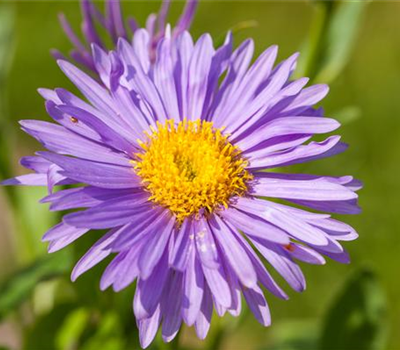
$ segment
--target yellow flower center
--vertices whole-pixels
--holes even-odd
[[[137,173],[142,179],[145,187],[151,194],[150,199],[156,203],[169,209],[176,215],[178,221],[182,222],[186,217],[198,214],[202,209],[210,213],[222,206],[227,207],[231,198],[245,194],[248,182],[253,176],[245,169],[249,162],[242,158],[240,150],[228,141],[228,137],[223,135],[221,130],[213,128],[213,123],[199,120],[193,121],[181,121],[176,126],[173,120],[169,120],[163,125],[158,122],[158,130],[152,130],[152,134],[147,134],[147,141],[140,144],[143,151],[135,154],[134,166]]]

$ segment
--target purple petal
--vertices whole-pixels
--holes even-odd
[[[252,241],[257,249],[263,256],[274,268],[288,283],[293,289],[299,292],[305,290],[306,284],[304,276],[300,268],[290,257],[285,251],[276,245],[265,242],[261,242],[254,239]]]
[[[148,347],[152,342],[156,335],[161,322],[161,315],[160,306],[159,304],[154,312],[149,318],[138,320],[137,321],[139,332],[140,345],[144,349]]]
[[[269,308],[262,291],[257,285],[254,289],[243,288],[243,293],[247,303],[250,309],[256,318],[259,323],[267,327],[271,324],[271,318]]]
[[[184,295],[182,303],[182,316],[186,324],[190,326],[194,324],[199,314],[203,297],[204,289],[204,276],[201,267],[201,265],[197,258],[194,250],[191,250],[186,270],[184,276]]]
[[[312,201],[337,201],[354,199],[358,197],[354,192],[341,185],[330,182],[323,179],[303,180],[299,180],[271,178],[263,177],[265,178],[257,178],[257,179],[251,189],[252,195],[286,199],[294,199]]]
[[[232,97],[248,68],[251,62],[254,50],[254,43],[250,38],[241,44],[234,52],[232,55],[227,73],[225,78],[221,84],[220,88],[215,98],[215,105],[210,112],[214,123],[214,126],[218,128],[225,125],[225,121],[228,115],[225,111],[227,107],[225,106],[231,106],[233,100]]]
[[[346,144],[339,142],[340,138],[339,136],[332,136],[321,142],[311,142],[306,145],[301,145],[287,151],[275,153],[256,159],[252,159],[247,169],[263,169],[284,166],[307,162],[335,155],[343,152],[347,148]]]
[[[205,278],[215,300],[222,306],[226,308],[230,307],[232,303],[232,297],[230,287],[225,273],[221,265],[218,269],[206,267],[203,263],[202,267]]]
[[[173,340],[178,332],[182,321],[181,310],[182,300],[182,296],[183,284],[182,286],[183,274],[180,272],[175,272],[173,276],[171,277],[170,288],[166,298],[167,301],[163,310],[164,316],[162,327],[162,337],[165,342],[169,342]]]
[[[290,211],[285,210],[285,206],[280,206],[267,200],[263,200],[240,198],[237,205],[240,208],[254,215],[260,216],[260,217],[288,233],[293,237],[307,243],[323,246],[328,244],[328,239],[323,231],[310,225],[305,221],[299,217],[294,216]]]
[[[60,14],[59,15],[59,20],[64,31],[71,42],[79,51],[84,52],[86,51],[86,48],[79,39],[74,32],[71,27],[64,14],[62,13]]]
[[[198,5],[198,0],[187,0],[186,5],[183,12],[178,21],[174,30],[174,34],[175,36],[189,29]]]
[[[120,264],[118,274],[117,274],[113,283],[113,289],[115,292],[119,292],[133,283],[135,279],[139,277],[140,273],[139,264],[138,266],[138,261],[141,251],[143,247],[146,242],[142,240],[141,242],[137,242],[130,248],[128,253],[124,259]]]
[[[27,175],[23,175],[8,179],[1,182],[0,181],[0,185],[5,186],[17,186],[15,185],[22,186],[47,186],[47,175],[45,174],[25,174]]]
[[[236,239],[232,229],[215,215],[209,222],[216,238],[217,238],[219,244],[231,267],[234,271],[240,282],[247,288],[253,288],[257,283],[257,276],[250,259],[245,251]]]
[[[233,208],[229,208],[221,213],[222,217],[238,229],[242,231],[247,235],[254,237],[258,237],[264,239],[277,243],[285,245],[289,243],[290,241],[288,234],[286,232],[271,224],[259,217]],[[240,205],[238,208],[240,209]]]
[[[70,236],[72,236],[76,234],[79,235],[80,233],[84,234],[89,230],[87,229],[78,229],[74,227],[70,226],[67,225],[61,222],[49,230],[43,235],[42,240],[43,241],[48,241],[57,240],[63,237]]]
[[[170,275],[167,262],[167,255],[165,252],[163,256],[159,262],[153,273],[145,280],[141,278],[139,279],[134,299],[134,312],[137,319],[141,320],[149,317],[153,314],[156,309],[163,291],[165,282]]]
[[[93,105],[103,111],[108,112],[114,112],[113,103],[109,96],[108,92],[92,78],[69,62],[60,60],[58,63],[61,69],[67,76],[77,87],[82,93],[89,101]]]
[[[132,217],[130,223],[122,228],[121,227],[122,232],[113,244],[113,251],[121,251],[125,249],[129,249],[132,245],[140,241],[149,239],[159,231],[164,229],[170,217],[169,211],[159,207],[154,207],[150,206],[148,211],[143,211]]]
[[[193,242],[194,236],[192,230],[192,222],[187,218],[182,224],[177,234],[176,242],[175,240],[173,251],[170,257],[170,265],[175,269],[179,271],[183,271],[186,269],[189,257],[193,254],[194,246]]]
[[[120,135],[121,134],[125,136],[127,131],[121,132],[122,128],[121,127],[117,127],[115,123],[108,121],[103,121],[87,111],[77,107],[65,105],[61,105],[57,107],[63,112],[66,113],[74,118],[79,122],[77,123],[83,123],[93,130],[95,130],[100,136],[101,142],[111,146],[119,150],[129,154],[133,154],[138,149],[135,148],[136,140],[135,142],[129,134],[127,138]]]
[[[290,116],[287,117],[276,119],[262,126],[250,134],[236,143],[240,149],[246,152],[261,143],[273,138],[290,135],[302,135],[307,134],[311,135],[316,134],[324,134],[336,130],[340,125],[336,120],[329,118],[321,118],[297,116]]]
[[[114,229],[106,234],[91,247],[88,251],[78,262],[75,266],[72,272],[71,277],[72,281],[74,281],[81,275],[106,258],[111,253],[111,249],[107,248],[110,244],[116,237]]]
[[[55,252],[64,248],[76,240],[89,231],[88,229],[73,228],[73,230],[71,230],[69,234],[63,235],[61,237],[51,240],[48,247],[48,252],[51,253]],[[64,234],[67,230],[69,229],[65,229]]]
[[[210,71],[213,56],[215,52],[210,34],[205,34],[199,38],[195,45],[189,65],[188,88],[189,93],[187,97],[188,101],[188,111],[187,118],[192,120],[201,119],[204,104],[207,91],[207,82]]]
[[[111,262],[106,268],[101,278],[100,283],[100,289],[103,291],[113,284],[119,278],[121,269],[125,260],[130,252],[131,251],[127,250],[125,251],[120,253],[116,255],[114,259]]]
[[[132,166],[129,159],[123,154],[114,152],[108,148],[98,144],[69,131],[63,127],[58,125],[41,121],[29,120],[23,120],[19,122],[22,126],[22,129],[42,143],[44,147],[51,151],[61,154],[66,154],[89,160],[99,161],[107,163],[116,164],[126,166]]]
[[[132,168],[94,162],[80,159],[72,158],[55,154],[48,152],[38,152],[37,154],[61,167],[63,170],[61,174],[76,181],[89,184],[97,187],[106,188],[136,188],[141,187],[140,180]]]
[[[321,255],[314,250],[308,247],[295,243],[291,243],[286,249],[292,258],[311,264],[315,264],[320,265],[325,264],[325,260],[322,255]]]
[[[110,59],[108,55],[102,48],[95,44],[92,44],[92,52],[94,63],[97,73],[98,73],[101,80],[105,86],[109,89],[110,88],[110,84],[111,64]]]
[[[156,61],[153,68],[154,79],[154,83],[157,88],[164,103],[165,109],[170,118],[179,121],[178,99],[176,93],[176,88],[174,78],[174,69],[171,50],[171,39],[163,38],[158,45]]]
[[[208,287],[205,286],[201,308],[195,323],[195,328],[198,338],[202,340],[206,337],[209,330],[212,316],[213,306],[211,293]]]
[[[144,203],[147,201],[146,194],[134,194],[107,201],[87,210],[69,214],[63,217],[64,222],[72,226],[76,227],[98,229],[112,228],[124,225],[133,221],[135,215],[139,215],[145,212],[151,213],[152,209],[151,205]]]
[[[356,199],[352,200],[334,201],[321,201],[315,202],[317,201],[297,200],[291,200],[293,203],[313,209],[324,212],[341,214],[354,215],[361,213],[361,208],[359,207]]]
[[[201,263],[209,268],[218,268],[219,264],[218,258],[218,254],[214,238],[209,226],[205,220],[202,218],[194,222],[193,231],[197,252]]]
[[[88,187],[77,188],[60,191],[44,198],[40,201],[43,203],[51,202],[50,210],[57,211],[80,208],[86,208],[93,207],[103,202],[131,194],[132,194],[132,189],[122,189],[118,190],[110,189],[104,189],[90,186]]]
[[[280,288],[266,269],[263,263],[262,263],[252,247],[250,245],[243,237],[241,234],[235,232],[236,237],[237,239],[246,251],[252,262],[254,268],[257,274],[258,280],[263,284],[266,289],[279,298],[288,299],[288,297],[284,291]]]
[[[154,234],[149,240],[143,249],[139,258],[139,265],[141,273],[141,277],[144,279],[148,278],[151,274],[156,265],[161,258],[166,248],[175,224],[175,218],[171,215],[168,221],[163,229],[153,233]]]

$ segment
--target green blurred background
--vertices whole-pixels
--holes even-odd
[[[320,333],[329,326],[336,335],[351,334],[348,344],[339,345],[331,334],[323,347],[334,349],[400,349],[400,222],[399,218],[400,172],[400,2],[371,2],[367,5],[357,5],[337,23],[332,38],[320,39],[329,35],[329,24],[319,25],[330,9],[321,10],[324,4],[307,1],[284,2],[254,1],[202,1],[191,32],[196,37],[207,30],[218,40],[230,28],[243,28],[235,35],[236,44],[248,37],[255,38],[257,54],[272,44],[279,44],[280,60],[299,50],[304,54],[299,69],[310,73],[316,81],[328,81],[332,90],[323,103],[327,115],[343,121],[340,132],[351,147],[344,155],[298,167],[297,171],[334,175],[353,175],[363,180],[365,187],[360,193],[361,216],[342,218],[355,227],[361,236],[357,241],[345,243],[353,259],[349,266],[330,261],[324,266],[301,265],[307,278],[307,289],[303,294],[294,293],[278,278],[291,297],[287,302],[268,296],[273,322],[271,328],[265,329],[246,313],[238,324],[229,317],[221,321],[215,318],[209,340],[204,344],[194,339],[192,330],[185,329],[180,342],[188,348],[311,350],[321,347]],[[5,281],[0,289],[0,346],[12,349],[133,349],[137,348],[135,323],[131,309],[132,288],[116,295],[111,292],[98,292],[99,277],[104,264],[89,272],[74,284],[69,281],[69,272],[72,264],[90,244],[91,237],[85,238],[74,247],[52,255],[52,260],[47,260],[45,244],[39,238],[58,218],[56,214],[47,213],[47,206],[36,204],[45,191],[26,188],[19,189],[10,196],[0,187],[0,281]],[[33,154],[40,146],[17,128],[19,119],[49,119],[44,110],[43,101],[36,91],[38,87],[63,87],[74,89],[60,71],[48,52],[51,47],[68,53],[70,45],[59,27],[57,13],[64,11],[75,27],[79,28],[80,19],[79,4],[75,1],[15,1],[0,5],[0,87],[1,153],[12,157],[14,175],[25,172],[18,165],[19,156]],[[158,10],[159,2],[124,1],[123,6],[125,13],[133,14],[142,25],[147,15]],[[172,6],[171,21],[177,18],[184,3],[178,1]],[[321,67],[327,55],[332,55],[333,68],[324,73]],[[357,328],[363,317],[367,319],[365,327]],[[336,329],[343,323],[348,323],[346,331]],[[257,26],[242,22],[256,20]],[[318,52],[312,56],[311,46]],[[336,326],[329,324],[336,317]],[[346,300],[348,290],[354,291]]]

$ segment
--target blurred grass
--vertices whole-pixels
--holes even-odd
[[[360,232],[360,240],[346,244],[352,256],[352,265],[344,266],[330,261],[325,267],[302,265],[307,278],[307,290],[301,294],[290,292],[291,301],[280,301],[270,295],[269,300],[272,314],[273,326],[265,331],[252,317],[248,317],[242,327],[225,339],[223,344],[226,349],[255,349],[260,344],[268,344],[273,337],[274,325],[278,327],[289,319],[300,320],[315,319],[319,320],[346,278],[360,266],[369,265],[376,271],[387,295],[391,328],[388,349],[400,349],[400,333],[395,331],[400,328],[400,282],[398,270],[398,250],[400,246],[400,227],[398,203],[400,196],[399,176],[400,172],[400,100],[398,96],[400,92],[400,2],[372,2],[366,10],[364,22],[349,63],[331,86],[331,91],[323,104],[329,116],[335,117],[335,113],[351,105],[360,110],[361,117],[344,125],[340,131],[344,140],[352,145],[344,155],[295,168],[305,172],[336,175],[351,174],[363,180],[366,186],[361,193],[362,216],[343,218]],[[59,27],[56,16],[59,11],[63,11],[77,28],[80,17],[77,1],[59,2],[15,2],[16,11],[15,54],[7,86],[9,113],[17,137],[16,148],[8,151],[12,154],[16,174],[24,171],[17,166],[19,156],[33,153],[38,147],[37,143],[18,130],[17,119],[47,119],[41,98],[35,90],[39,87],[63,87],[73,89],[72,85],[61,73],[48,53],[50,48],[56,47],[67,53],[70,47]],[[216,39],[228,29],[245,20],[256,20],[259,26],[237,33],[236,44],[249,35],[255,39],[258,53],[271,44],[279,44],[281,59],[300,49],[309,31],[314,8],[305,2],[226,2],[204,1],[200,6],[192,32],[197,36],[207,29]],[[124,7],[130,14],[134,13],[142,24],[148,12],[158,9],[158,3],[125,2]],[[199,343],[186,331],[183,339],[195,349]],[[1,226],[0,231],[0,245],[8,232]],[[179,13],[182,3],[176,3],[172,17]],[[44,228],[37,228],[36,234],[37,244]],[[93,281],[92,290],[98,289],[98,279]],[[0,266],[8,263],[0,259]],[[5,270],[0,268],[0,278]]]

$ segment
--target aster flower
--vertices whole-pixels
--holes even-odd
[[[154,65],[150,65],[151,58],[148,48],[152,35],[146,29],[137,29],[133,45],[120,37],[116,50],[108,53],[97,46],[93,46],[93,63],[103,84],[98,83],[71,63],[59,59],[58,65],[84,96],[85,100],[63,89],[40,89],[48,113],[56,123],[30,120],[21,121],[22,129],[40,141],[48,151],[21,160],[21,164],[35,172],[5,181],[5,185],[47,186],[51,193],[42,200],[54,211],[79,209],[64,216],[62,222],[45,233],[43,240],[49,242],[49,252],[60,250],[91,230],[108,230],[77,263],[72,273],[72,281],[109,256],[113,256],[100,281],[101,290],[111,287],[118,292],[137,280],[133,305],[143,347],[150,345],[162,322],[162,338],[168,342],[175,337],[182,323],[194,325],[199,338],[206,338],[214,308],[220,317],[227,312],[235,316],[240,315],[242,294],[257,320],[264,326],[270,325],[271,319],[263,289],[280,298],[289,298],[271,276],[264,263],[275,269],[293,289],[300,292],[306,288],[305,278],[297,263],[324,264],[326,256],[342,263],[350,261],[348,255],[339,242],[358,238],[353,228],[331,217],[329,213],[358,214],[356,191],[362,186],[350,176],[337,177],[275,172],[288,166],[332,156],[346,150],[339,136],[330,136],[321,142],[311,141],[312,136],[335,131],[340,123],[324,116],[322,109],[313,107],[329,92],[326,85],[306,86],[308,79],[290,80],[296,64],[297,53],[275,66],[277,46],[270,47],[251,64],[254,47],[253,40],[247,40],[233,51],[231,34],[220,48],[214,49],[210,35],[204,34],[194,44],[188,31],[181,33],[173,40],[170,28],[158,43]],[[63,184],[75,185],[53,193],[54,187]]]
[[[91,0],[81,0],[81,9],[83,20],[81,24],[81,28],[84,39],[83,43],[76,34],[64,14],[60,12],[59,19],[60,23],[65,33],[74,47],[70,53],[71,59],[96,73],[96,68],[91,53],[91,45],[95,44],[101,48],[106,49],[105,40],[101,38],[96,27],[101,27],[105,31],[108,41],[110,40],[116,45],[119,38],[123,38],[129,40],[136,31],[140,28],[136,20],[132,17],[128,17],[125,23],[121,8],[121,4],[119,0],[105,0],[105,14],[103,14]],[[171,0],[163,0],[158,14],[150,14],[147,19],[145,27],[150,37],[148,44],[151,62],[155,60],[155,51],[158,43],[165,35],[166,22],[171,3]],[[187,0],[186,5],[172,33],[173,39],[184,31],[189,29],[195,13],[198,4],[198,0]],[[62,53],[55,49],[50,52],[57,59],[66,59]]]

